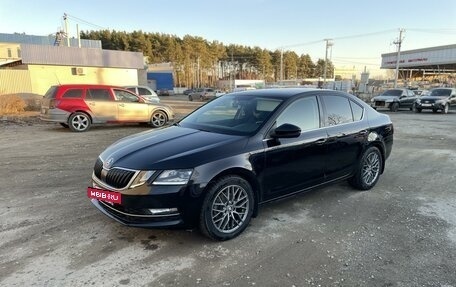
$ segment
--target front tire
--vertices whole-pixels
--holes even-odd
[[[82,112],[77,112],[73,114],[72,114],[69,119],[69,127],[71,131],[76,132],[83,132],[88,131],[91,125],[91,121],[90,117],[86,114]]]
[[[354,176],[348,182],[355,188],[361,190],[368,190],[375,186],[379,178],[383,162],[382,156],[380,150],[376,147],[369,147],[364,153],[359,163],[356,171]]]
[[[156,111],[152,114],[151,121],[151,125],[155,128],[161,127],[165,125],[166,124],[168,119],[166,113],[165,113],[162,111]]]
[[[392,103],[390,109],[392,112],[397,112],[399,108],[399,104],[397,103]]]
[[[249,183],[244,179],[238,176],[230,175],[221,178],[217,180],[210,185],[203,203],[200,218],[200,229],[203,234],[212,239],[222,241],[231,239],[243,232],[248,225],[251,219],[254,207],[254,197],[252,189]]]
[[[443,114],[447,114],[449,110],[449,105],[447,102],[442,109],[442,112]]]

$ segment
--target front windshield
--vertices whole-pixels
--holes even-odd
[[[272,114],[282,102],[282,99],[257,96],[241,95],[225,95],[210,102],[200,108],[179,122],[180,126],[187,127],[212,132],[239,135],[248,135],[258,130]]]
[[[397,97],[401,96],[402,92],[402,90],[388,90],[384,92],[380,95],[385,96],[393,96]]]
[[[446,97],[450,96],[451,92],[451,90],[449,89],[433,89],[429,95],[429,96],[436,97]]]

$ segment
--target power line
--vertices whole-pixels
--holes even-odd
[[[99,25],[95,24],[92,23],[77,17],[70,15],[66,13],[64,15],[68,18],[78,22],[83,23],[87,25],[92,26],[97,28],[106,30],[108,28],[103,27]]]

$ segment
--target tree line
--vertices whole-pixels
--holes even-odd
[[[173,65],[175,82],[176,86],[189,87],[216,86],[217,80],[242,79],[263,79],[267,82],[280,82],[281,63],[282,61],[282,80],[290,80],[323,77],[325,62],[323,58],[314,63],[308,54],[297,55],[294,51],[276,50],[272,51],[258,47],[253,47],[234,44],[225,45],[218,41],[210,42],[201,37],[186,35],[182,38],[173,35],[158,33],[145,33],[140,30],[131,32],[108,30],[100,30],[98,31],[82,31],[80,35],[82,39],[100,40],[103,49],[142,52],[148,59],[149,64],[169,62]],[[327,78],[333,77],[334,66],[329,60],[327,66]]]

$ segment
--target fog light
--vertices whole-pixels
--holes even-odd
[[[176,208],[162,208],[158,209],[149,209],[150,213],[153,215],[165,215],[178,214],[178,209]]]

